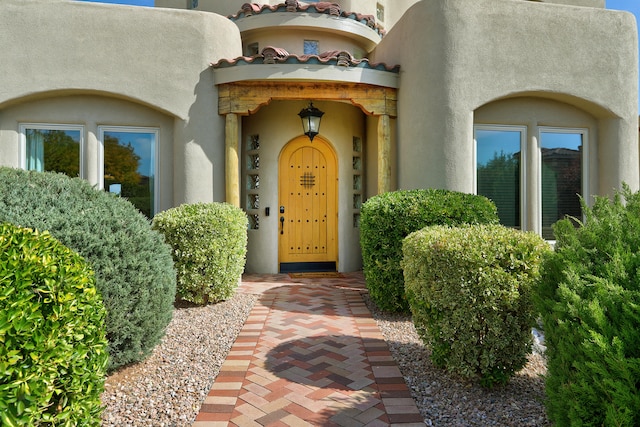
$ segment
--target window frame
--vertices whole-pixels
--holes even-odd
[[[589,167],[590,163],[589,156],[589,128],[571,127],[545,126],[537,126],[536,130],[538,159],[537,166],[537,181],[539,184],[537,190],[537,203],[539,212],[537,224],[537,232],[542,236],[543,228],[543,214],[542,205],[543,201],[542,190],[542,133],[549,133],[581,134],[582,138],[581,180],[581,196],[588,201],[589,189]],[[584,213],[581,219],[584,220]],[[554,242],[552,239],[548,241]]]
[[[84,125],[74,124],[49,123],[41,122],[21,122],[19,125],[19,144],[18,163],[20,168],[27,171],[27,163],[26,148],[27,144],[26,137],[26,133],[27,129],[66,131],[79,131],[80,135],[79,148],[79,177],[82,179],[86,179],[85,169],[86,170],[84,158],[85,154],[85,136]]]
[[[154,134],[153,155],[153,161],[152,165],[154,174],[153,193],[154,191],[152,211],[154,216],[159,210],[159,181],[158,177],[159,167],[159,137],[160,129],[157,127],[153,127],[117,125],[98,125],[98,132],[98,189],[104,190],[104,136],[105,132],[120,132],[129,133]]]
[[[473,129],[473,153],[472,157],[473,167],[473,188],[474,194],[478,194],[478,182],[477,158],[478,150],[477,131],[520,132],[520,178],[519,182],[520,190],[520,229],[524,231],[528,229],[528,207],[527,200],[529,192],[527,187],[528,166],[528,128],[524,125],[483,124],[474,124]]]

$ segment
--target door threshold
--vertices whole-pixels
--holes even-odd
[[[280,263],[280,273],[290,273],[313,272],[337,272],[335,260],[330,262],[294,262]]]

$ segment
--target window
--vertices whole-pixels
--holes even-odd
[[[259,43],[255,42],[256,43],[251,43],[246,46],[245,56],[250,57],[251,57],[255,56],[259,54]]]
[[[103,175],[103,188],[107,191],[125,197],[137,208],[148,217],[152,217],[156,210],[156,174],[158,130],[153,128],[140,128],[105,126],[99,126],[99,139],[101,143]]]
[[[476,125],[474,129],[476,178],[476,193],[490,198],[496,205],[500,220],[503,225],[526,230],[534,230],[548,240],[554,240],[552,225],[564,217],[582,218],[580,196],[588,194],[586,165],[588,165],[587,150],[588,133],[587,129],[567,128],[537,127],[529,133],[536,136],[527,142],[527,126]]]
[[[304,54],[307,55],[318,55],[319,53],[319,42],[316,40],[304,40],[303,49]]]
[[[585,189],[583,174],[583,167],[585,154],[583,142],[586,136],[586,130],[574,129],[540,128],[540,134],[541,164],[540,168],[541,180],[542,236],[546,239],[554,239],[553,232],[551,227],[555,222],[568,216],[580,219],[582,215],[580,196],[588,193]]]
[[[361,210],[364,200],[363,179],[363,163],[362,159],[363,155],[363,143],[360,137],[355,136],[352,138],[353,152],[352,162],[353,168],[353,184],[352,188],[353,194],[353,228],[360,228]]]
[[[260,177],[259,173],[260,153],[260,138],[259,134],[254,134],[247,137],[246,148],[246,173],[245,177],[246,183],[246,209],[249,223],[247,227],[251,230],[259,230],[260,188]]]
[[[483,195],[492,200],[496,205],[500,220],[503,225],[520,229],[522,225],[521,207],[522,203],[521,193],[522,153],[525,142],[526,128],[514,126],[478,126],[475,130],[476,152],[476,188],[477,194]]]
[[[20,124],[21,148],[21,164],[23,168],[29,170],[55,172],[62,173],[71,177],[83,177],[82,165],[83,149],[83,139],[84,131],[82,126],[76,125],[29,124]]]
[[[383,22],[384,22],[385,15],[384,6],[383,6],[379,3],[377,3],[376,8],[376,17],[378,21]]]

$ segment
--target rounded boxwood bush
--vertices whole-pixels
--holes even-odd
[[[402,241],[410,233],[431,225],[488,224],[499,223],[496,206],[487,197],[439,189],[398,191],[386,193],[372,197],[363,204],[361,211],[360,240],[366,284],[372,299],[380,309],[392,312],[408,312],[409,308],[404,293],[404,279],[400,263],[402,259]]]
[[[172,316],[175,297],[175,272],[170,247],[164,243],[162,235],[151,229],[151,223],[127,200],[106,192],[97,190],[84,180],[59,174],[0,168],[0,219],[20,226],[49,231],[58,240],[84,257],[95,272],[97,286],[107,310],[106,329],[109,346],[109,370],[144,359],[160,340]]]
[[[226,299],[233,295],[238,286],[245,263],[247,244],[247,231],[248,221],[246,215],[240,208],[224,203],[199,203],[182,205],[156,215],[153,221],[153,227],[163,233],[166,240],[173,248],[173,256],[177,272],[177,296],[183,300],[198,304],[215,303]]]
[[[423,340],[431,349],[433,363],[466,378],[479,380],[482,385],[489,386],[507,382],[511,376],[526,364],[532,341],[532,328],[535,323],[533,291],[539,277],[543,254],[551,249],[540,236],[497,225],[464,225],[459,227],[433,226],[410,234],[405,240],[403,249],[404,255],[403,264],[407,295],[416,329]]]
[[[0,226],[0,425],[10,426],[100,425],[101,402],[100,395],[103,389],[108,353],[103,325],[106,312],[96,289],[93,272],[87,263],[76,253],[61,244],[48,233],[39,233],[3,222]]]
[[[546,405],[549,418],[558,426],[640,426],[640,420],[640,276],[640,193],[632,193],[626,185],[624,190],[613,199],[596,198],[593,208],[583,207],[585,223],[576,228],[570,219],[561,220],[554,225],[556,248],[544,259],[542,281],[536,301],[543,320],[547,358]]]

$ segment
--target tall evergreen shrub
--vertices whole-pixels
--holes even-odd
[[[95,272],[97,286],[107,310],[106,329],[109,346],[109,370],[144,359],[160,340],[172,316],[175,293],[175,272],[170,248],[159,233],[152,230],[150,222],[127,200],[94,188],[87,181],[58,174],[0,168],[0,220],[21,226],[49,232],[66,246],[81,254],[89,263]]]
[[[173,249],[173,256],[177,272],[177,294],[179,298],[198,304],[215,303],[231,297],[237,288],[245,265],[247,246],[247,234],[248,220],[246,214],[239,208],[226,203],[199,203],[195,204],[185,204],[156,215],[153,221],[153,227],[162,233]]]
[[[405,297],[403,272],[400,264],[402,259],[402,243],[404,238],[411,233],[430,225],[491,224],[495,224],[499,221],[495,205],[486,197],[439,189],[425,189],[421,190],[395,191],[375,196],[364,202],[361,212],[360,240],[366,284],[372,299],[381,310],[396,312],[398,311],[409,312],[409,307]]]
[[[583,207],[586,222],[576,229],[568,218],[553,225],[557,241],[555,251],[546,258],[543,265],[543,278],[536,303],[543,319],[547,349],[548,371],[546,382],[548,415],[558,427],[569,426],[640,426],[640,305],[640,193],[632,193],[627,186],[614,199],[596,198],[593,208]]]

